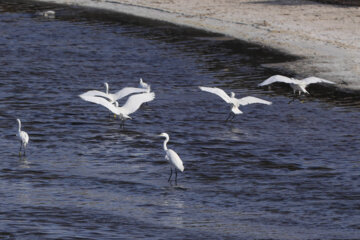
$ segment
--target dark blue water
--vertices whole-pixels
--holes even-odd
[[[310,87],[311,96],[289,104],[291,90],[286,86],[275,86],[270,90],[256,87],[261,81],[274,74],[289,74],[263,68],[264,64],[290,60],[290,58],[262,48],[219,36],[127,16],[54,6],[0,0],[0,157],[0,239],[219,239],[360,239],[360,123],[360,100],[358,96],[342,93],[328,87]],[[126,86],[137,86],[140,77],[152,85],[156,99],[136,112],[121,130],[119,120],[111,119],[106,108],[80,100],[78,95],[90,89],[104,90],[103,82],[108,81],[111,93]],[[229,108],[217,97],[197,89],[199,85],[220,87],[239,96],[251,95],[274,102],[271,106],[253,105],[242,107],[244,114],[237,116],[233,122],[225,123]],[[178,184],[167,182],[170,170],[162,148],[163,139],[156,135],[167,131],[170,135],[169,148],[175,149],[184,162],[185,172],[178,175]],[[16,118],[20,118],[30,138],[26,156],[19,159]],[[38,10],[55,9],[58,16],[54,19],[48,19],[35,15]]]

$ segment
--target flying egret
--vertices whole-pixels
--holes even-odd
[[[300,80],[293,78],[289,78],[285,76],[279,75],[275,75],[267,79],[258,85],[258,86],[262,86],[269,85],[275,82],[281,82],[290,84],[291,88],[292,88],[294,93],[294,97],[292,101],[289,102],[289,103],[295,100],[296,92],[298,91],[300,97],[301,93],[308,94],[310,93],[306,90],[306,87],[310,84],[318,83],[322,83],[335,84],[334,82],[327,80],[315,77],[310,77]]]
[[[26,147],[29,141],[29,137],[27,133],[26,132],[21,130],[21,123],[20,119],[17,119],[18,125],[18,133],[16,134],[17,136],[20,140],[21,145],[20,146],[19,152],[19,156],[21,156],[21,150],[23,147],[24,151],[24,157],[26,154]]]
[[[92,90],[88,91],[81,95],[88,96],[101,97],[106,98],[109,102],[114,103],[118,100],[127,96],[131,94],[138,93],[148,92],[148,90],[147,89],[131,87],[125,87],[122,89],[113,94],[109,93],[109,86],[107,82],[104,83],[106,89],[105,93],[97,90]]]
[[[122,128],[124,125],[124,123],[126,119],[132,119],[129,115],[133,113],[138,110],[141,105],[146,102],[152,101],[155,97],[155,93],[151,92],[152,93],[146,93],[136,94],[129,97],[125,104],[121,107],[116,106],[105,99],[101,97],[94,96],[90,96],[85,94],[78,95],[84,100],[87,101],[101,105],[105,107],[115,114],[119,116],[122,122]]]
[[[143,89],[146,89],[149,93],[150,91],[150,85],[149,84],[144,82],[142,78],[140,78],[139,87]]]
[[[257,103],[265,104],[267,105],[271,105],[272,103],[268,101],[260,99],[255,97],[249,96],[242,98],[239,99],[235,98],[235,93],[231,91],[231,96],[228,96],[222,89],[214,87],[204,87],[200,86],[199,88],[203,91],[209,92],[219,96],[220,97],[227,103],[231,105],[231,111],[228,116],[226,120],[227,122],[230,118],[232,114],[232,119],[238,114],[242,114],[242,111],[238,108],[240,105],[243,106],[250,104]]]
[[[182,161],[176,152],[171,149],[169,149],[167,148],[167,144],[169,140],[169,135],[166,133],[162,133],[158,136],[165,137],[164,143],[163,144],[163,148],[166,154],[165,157],[166,161],[167,159],[171,165],[170,167],[171,171],[170,176],[168,180],[168,182],[170,182],[172,175],[172,165],[175,169],[175,182],[177,182],[177,170],[183,172],[184,170],[183,162]]]

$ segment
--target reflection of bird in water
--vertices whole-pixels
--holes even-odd
[[[319,78],[315,77],[310,77],[300,80],[293,78],[289,78],[285,76],[279,75],[275,75],[267,79],[258,85],[259,86],[264,86],[269,85],[276,82],[288,83],[290,85],[294,92],[294,96],[293,100],[289,102],[289,103],[295,100],[296,94],[296,92],[298,92],[300,97],[301,93],[308,94],[310,93],[306,90],[306,88],[309,84],[320,83],[335,84],[334,82]]]
[[[249,104],[258,103],[269,105],[273,104],[272,103],[268,101],[260,99],[255,97],[249,96],[242,98],[239,99],[235,98],[235,93],[231,91],[231,96],[228,96],[222,89],[214,87],[200,87],[202,86],[198,87],[203,91],[209,92],[214,94],[220,97],[227,103],[231,105],[231,112],[230,112],[228,117],[226,120],[232,119],[238,114],[242,114],[242,111],[240,111],[239,106],[244,106]]]
[[[171,171],[170,176],[168,180],[170,182],[172,174],[172,167],[176,168],[175,169],[175,182],[177,182],[177,170],[183,172],[184,170],[183,162],[182,161],[176,152],[171,149],[168,149],[167,147],[167,143],[169,140],[169,135],[166,133],[161,133],[159,136],[165,137],[165,139],[163,144],[163,148],[166,154],[165,157],[166,160],[168,160],[171,166],[170,167]]]
[[[27,133],[26,132],[21,130],[21,123],[20,119],[17,119],[18,125],[18,131],[17,135],[20,140],[21,146],[20,144],[19,154],[21,157],[21,153],[22,147],[24,151],[24,155],[26,155],[26,147],[29,141],[29,137]]]

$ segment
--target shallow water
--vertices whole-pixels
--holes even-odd
[[[172,239],[221,238],[232,239],[358,239],[360,230],[360,151],[360,98],[355,95],[347,95],[329,87],[310,87],[311,96],[288,104],[292,93],[287,86],[275,86],[270,90],[256,87],[258,83],[277,72],[264,68],[264,64],[284,61],[290,58],[262,48],[219,36],[127,16],[49,5],[8,1],[0,1],[0,132],[0,188],[1,204],[0,239],[117,239],[121,238]],[[135,113],[122,130],[119,121],[111,118],[108,111],[100,106],[82,101],[77,95],[91,89],[104,90],[103,82],[108,81],[111,93],[125,86],[136,86],[140,77],[150,83],[157,98]],[[238,116],[231,122],[225,122],[229,108],[217,97],[197,89],[200,85],[221,87],[228,92],[233,91],[239,96],[252,95],[271,101],[273,105],[250,105],[242,108],[244,114]],[[178,184],[167,182],[170,170],[162,149],[163,139],[156,136],[162,132],[168,132],[170,136],[169,148],[174,149],[184,161],[185,172],[178,175]],[[16,118],[20,118],[30,138],[26,159],[18,156],[19,143],[15,135],[17,130]],[[58,16],[54,19],[48,19],[35,15],[38,10],[55,9]]]

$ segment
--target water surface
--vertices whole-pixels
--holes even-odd
[[[286,86],[275,86],[270,90],[256,87],[261,81],[274,74],[292,74],[266,69],[264,64],[290,60],[291,58],[262,48],[219,36],[152,21],[117,14],[96,12],[58,6],[10,1],[0,1],[0,132],[0,187],[1,205],[0,238],[5,239],[195,239],[199,238],[254,239],[358,239],[360,235],[359,135],[360,97],[340,93],[329,87],[310,87],[311,96],[289,104],[291,90]],[[137,86],[140,77],[151,84],[157,98],[136,112],[121,130],[119,120],[112,119],[103,107],[83,101],[77,95],[92,89],[104,90],[103,82],[109,82],[111,93],[126,86]],[[199,85],[220,87],[228,92],[233,91],[239,96],[251,95],[274,102],[272,106],[254,105],[242,107],[243,114],[238,116],[231,122],[225,122],[229,109],[220,98],[197,89]],[[170,170],[162,149],[163,139],[156,135],[166,131],[171,135],[168,147],[174,149],[184,161],[185,172],[178,175],[178,184],[167,182]],[[18,156],[19,142],[15,135],[17,130],[16,117],[21,119],[30,139],[26,159]],[[55,8],[58,17],[51,19],[39,17],[36,12]]]

